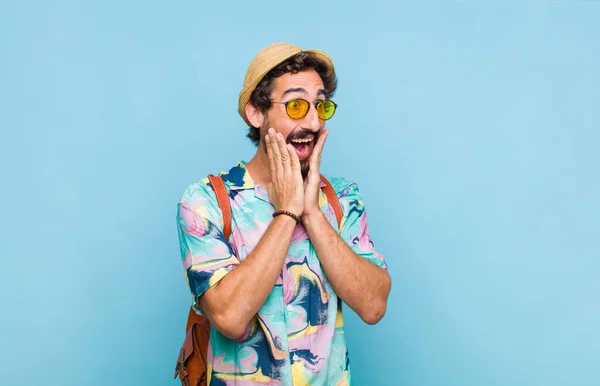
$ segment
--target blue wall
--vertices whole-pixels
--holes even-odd
[[[375,327],[364,326],[353,313],[346,316],[356,385],[479,386],[583,386],[600,384],[600,255],[599,240],[600,3],[591,1],[531,2],[429,2],[425,5],[354,4],[344,1],[257,4],[246,1],[221,8],[198,1],[57,1],[10,1],[0,4],[0,259],[0,385],[168,385],[183,332],[189,299],[180,262],[174,219],[176,201],[189,183],[254,154],[242,121],[236,114],[237,98],[249,60],[261,47],[279,40],[328,51],[337,63],[340,85],[336,99],[340,106],[324,154],[324,171],[356,180],[362,187],[377,248],[386,255],[394,282],[387,316]]]

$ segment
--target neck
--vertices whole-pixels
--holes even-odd
[[[246,168],[252,179],[260,185],[264,187],[268,186],[271,182],[270,168],[267,154],[264,150],[264,146],[262,142],[258,145],[256,153],[252,159],[247,163]]]

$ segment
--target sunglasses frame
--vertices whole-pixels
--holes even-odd
[[[316,110],[317,108],[316,104],[320,102],[331,102],[334,106],[334,111],[332,115],[328,118],[324,119],[319,116],[319,119],[326,121],[332,118],[337,110],[338,105],[334,102],[333,101],[328,99],[322,100],[318,100],[312,103],[305,99],[301,98],[294,98],[286,102],[273,102],[276,103],[285,105],[286,110],[286,114],[292,119],[301,119],[305,117],[308,113],[312,105]],[[294,118],[290,116],[287,110],[287,105],[294,101],[303,101],[307,103],[309,107],[308,108],[304,114],[304,115],[298,118]],[[317,116],[318,114],[318,109],[317,111]]]

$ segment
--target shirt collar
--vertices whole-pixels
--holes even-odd
[[[227,172],[220,174],[224,182],[229,188],[231,190],[240,190],[253,189],[255,188],[255,184],[250,175],[247,171],[245,161],[240,161],[232,168]]]
[[[227,172],[221,174],[222,179],[229,189],[231,191],[241,192],[241,191],[253,189],[255,197],[268,203],[270,202],[267,190],[259,184],[253,180],[251,176],[247,170],[245,161],[241,161]]]

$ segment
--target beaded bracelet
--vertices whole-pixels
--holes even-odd
[[[301,221],[300,217],[293,213],[285,210],[278,210],[274,212],[272,216],[275,217],[282,214],[292,217],[296,222],[296,223],[300,223]]]

